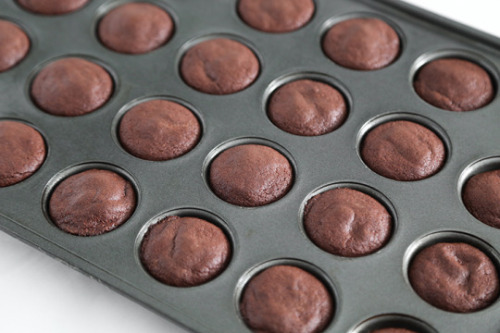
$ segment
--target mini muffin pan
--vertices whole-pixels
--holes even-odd
[[[464,314],[442,311],[423,301],[413,290],[408,281],[407,270],[413,256],[424,247],[440,241],[457,241],[469,243],[484,251],[500,269],[500,231],[478,221],[464,207],[461,198],[462,185],[474,174],[500,167],[500,99],[497,91],[492,102],[478,110],[460,113],[442,110],[423,101],[412,88],[413,77],[422,65],[433,59],[448,56],[463,58],[479,64],[488,71],[498,91],[500,62],[500,40],[394,0],[315,0],[315,14],[309,23],[294,32],[278,34],[260,32],[246,25],[237,15],[237,0],[146,0],[168,10],[175,23],[175,33],[167,44],[147,54],[127,55],[113,52],[102,45],[96,35],[98,20],[111,8],[127,0],[92,0],[80,10],[62,16],[42,16],[25,11],[12,0],[0,1],[0,17],[20,25],[29,35],[31,46],[28,56],[17,66],[0,74],[0,119],[11,119],[30,124],[43,135],[48,149],[45,162],[35,174],[20,183],[0,189],[0,228],[63,261],[195,332],[248,332],[238,310],[239,298],[248,280],[266,267],[282,263],[295,265],[309,271],[326,284],[335,302],[335,311],[326,332],[364,333],[382,327],[404,327],[424,333],[467,332],[487,333],[500,331],[500,299],[479,312]],[[229,265],[219,276],[207,283],[189,288],[178,288],[162,284],[148,274],[139,260],[140,242],[149,225],[171,214],[199,216],[221,226],[230,240],[233,251]],[[302,211],[308,199],[326,189],[347,185],[372,195],[387,207],[393,218],[393,231],[389,242],[376,253],[356,258],[334,256],[319,249],[306,236],[302,223]],[[46,207],[52,190],[66,176],[95,167],[113,170],[130,180],[137,193],[137,207],[130,219],[114,231],[94,237],[79,237],[65,233],[51,223]],[[245,143],[256,143],[271,146],[288,158],[294,170],[294,182],[289,192],[277,202],[254,208],[238,207],[222,201],[209,188],[207,173],[211,162],[223,149]],[[402,182],[384,178],[368,168],[361,159],[359,149],[364,135],[377,124],[396,119],[411,120],[428,127],[442,138],[447,150],[447,161],[437,174],[420,181]],[[132,156],[121,147],[116,133],[120,118],[131,106],[154,97],[176,101],[192,110],[199,119],[202,129],[200,141],[190,152],[178,158],[162,162],[146,161]],[[76,56],[91,60],[105,67],[114,78],[114,92],[110,100],[97,111],[78,117],[59,117],[43,112],[31,100],[29,90],[34,76],[47,63],[67,56]],[[296,136],[280,130],[266,116],[266,104],[275,88],[298,78],[311,78],[331,84],[344,94],[350,112],[343,125],[331,133],[314,137]],[[180,60],[189,47],[200,41],[222,36],[244,43],[255,52],[260,62],[260,74],[251,86],[237,93],[221,96],[201,93],[188,86],[179,73]],[[359,71],[343,68],[326,57],[321,48],[322,36],[333,23],[352,17],[377,17],[390,24],[399,35],[402,47],[399,57],[387,67],[373,71]]]

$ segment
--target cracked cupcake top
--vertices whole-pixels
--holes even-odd
[[[375,252],[387,243],[390,237],[392,229],[392,217],[383,205],[367,194],[350,188],[338,188],[320,193],[309,200],[304,210],[304,226],[308,235],[317,246],[330,253],[348,257],[354,257],[366,255]]]
[[[361,155],[365,163],[375,172],[385,177],[402,181],[414,181],[423,179],[431,176],[438,172],[445,163],[446,155],[446,151],[445,146],[441,139],[431,130],[419,124],[404,120],[397,120],[384,123],[371,130],[365,137],[362,143],[361,150]]]
[[[25,58],[30,48],[30,41],[26,33],[17,25],[8,21],[0,20],[0,73],[9,70]]]
[[[434,306],[447,311],[464,313],[477,311],[486,307],[495,301],[499,293],[499,283],[498,274],[494,264],[488,256],[478,249],[466,243],[437,243],[426,248],[419,252],[412,261],[409,270],[409,278],[412,286],[418,295]]]
[[[136,205],[136,194],[131,183],[116,173],[108,170],[91,169],[70,176],[57,185],[52,194],[49,201],[49,214],[55,225],[66,232],[81,236],[94,236],[111,231],[123,224],[134,212]]]
[[[217,38],[201,42],[189,49],[184,56],[181,63],[181,74],[186,83],[195,89],[205,93],[219,95],[230,94],[243,90],[252,84],[258,76],[260,68],[259,61],[253,52],[246,46],[236,41],[225,38]]]
[[[490,77],[487,71],[480,66],[472,62],[463,59],[453,58],[442,58],[430,62],[422,67],[418,72],[414,81],[414,86],[415,90],[422,99],[431,104],[439,108],[451,111],[471,111],[482,107],[490,103],[494,96],[495,91]]]
[[[293,170],[287,158],[274,149],[267,146],[254,144],[246,144],[229,148],[218,155],[210,165],[209,176],[210,186],[217,196],[226,201],[232,204],[248,207],[253,207],[265,205],[273,202],[284,196],[293,184]]]
[[[15,121],[4,120],[0,122],[0,187],[10,186],[19,182],[31,176],[41,166],[45,159],[46,153],[46,147],[43,138],[38,131],[25,124]]]
[[[238,4],[238,12],[242,19],[249,25],[254,28],[265,32],[278,33],[290,32],[300,28],[309,22],[314,13],[315,7],[313,0],[240,0]]]
[[[188,217],[170,216],[151,226],[145,235],[141,245],[141,261],[149,273],[158,280],[166,284],[179,287],[188,287],[202,284],[214,278],[224,270],[231,258],[231,246],[223,231],[213,224],[200,218]]]
[[[334,301],[327,289],[321,281],[307,271],[297,267],[286,265],[277,265],[266,269],[259,273],[250,280],[244,290],[240,302],[240,312],[246,324],[255,332],[280,333],[317,333],[323,331],[330,321],[335,307]]]
[[[327,84],[320,82],[306,79],[302,79],[288,83],[282,86],[274,92],[269,101],[268,112],[269,117],[274,124],[283,130],[296,135],[309,136],[314,136],[328,133],[336,129],[341,126],[347,117],[347,106],[344,97],[338,90]]]

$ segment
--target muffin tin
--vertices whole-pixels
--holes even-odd
[[[441,241],[465,241],[484,251],[500,270],[500,231],[477,221],[461,203],[461,188],[470,175],[500,167],[500,133],[497,129],[500,120],[498,90],[500,59],[497,39],[393,0],[317,0],[314,17],[306,26],[294,32],[282,34],[263,33],[249,27],[238,17],[235,0],[191,1],[147,0],[166,9],[175,20],[175,34],[166,45],[145,55],[124,55],[109,50],[100,43],[95,32],[97,22],[107,10],[127,0],[94,0],[79,11],[61,16],[41,16],[24,11],[12,0],[0,2],[0,18],[18,23],[31,38],[31,48],[27,58],[14,68],[0,75],[1,106],[0,119],[14,119],[30,124],[44,136],[48,150],[45,162],[35,174],[20,183],[0,189],[0,227],[7,232],[60,259],[191,330],[201,332],[238,332],[247,330],[239,314],[238,301],[246,282],[259,271],[274,264],[287,263],[306,269],[320,278],[331,292],[336,304],[335,315],[325,332],[364,333],[387,324],[418,330],[423,333],[448,332],[495,332],[500,330],[498,300],[484,310],[468,314],[449,313],[435,308],[418,297],[408,282],[407,268],[414,254],[423,247]],[[223,228],[231,242],[233,251],[229,265],[221,275],[206,284],[188,288],[166,286],[148,275],[140,263],[138,250],[147,226],[163,217],[175,213],[204,217]],[[302,227],[302,209],[309,198],[323,190],[346,184],[371,193],[387,207],[393,216],[394,230],[388,244],[374,254],[356,258],[343,258],[323,252],[308,239]],[[79,237],[65,233],[53,225],[46,213],[47,201],[54,186],[68,175],[94,167],[113,170],[129,179],[137,191],[137,209],[129,220],[112,232],[95,237]],[[242,143],[261,143],[277,149],[289,159],[294,169],[294,185],[282,199],[263,207],[243,208],[223,202],[210,189],[206,176],[211,160],[224,149]],[[365,166],[359,154],[359,146],[364,134],[376,124],[395,119],[412,120],[433,129],[443,140],[447,149],[447,159],[443,168],[433,176],[417,182],[400,182],[382,177]],[[120,118],[131,106],[155,96],[177,101],[191,109],[200,119],[202,137],[192,151],[178,158],[163,162],[145,161],[130,155],[120,146],[116,133]],[[106,68],[114,79],[114,94],[105,106],[87,115],[71,118],[57,117],[41,111],[30,99],[29,90],[34,75],[46,64],[55,59],[74,55],[93,60]],[[266,102],[276,87],[297,78],[311,78],[331,83],[344,94],[349,105],[349,114],[343,125],[333,132],[317,137],[294,136],[275,127],[266,115]],[[259,77],[250,87],[238,93],[222,96],[203,94],[186,85],[178,72],[182,55],[193,43],[219,36],[233,38],[250,47],[258,56],[261,66]],[[489,72],[497,90],[492,102],[479,110],[459,113],[438,109],[421,100],[412,88],[413,76],[424,63],[443,56],[458,56],[478,63]],[[331,25],[343,19],[362,16],[382,18],[398,31],[402,44],[400,57],[386,68],[367,72],[350,70],[336,65],[323,54],[321,47],[322,36]]]

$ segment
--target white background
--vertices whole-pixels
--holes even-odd
[[[184,330],[94,281],[0,231],[0,332],[26,333],[30,332],[73,333],[104,332],[134,333],[138,332],[151,333],[184,333]],[[407,0],[409,2],[485,31],[500,37],[500,23],[494,0],[461,1],[457,0]]]

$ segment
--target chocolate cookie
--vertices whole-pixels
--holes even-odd
[[[362,192],[347,188],[337,188],[320,193],[308,201],[304,210],[304,225],[307,235],[318,247],[332,254],[349,257],[354,257],[366,255],[376,251],[386,244],[390,237],[392,228],[392,218],[384,206],[370,196]]]
[[[499,293],[499,282],[497,270],[492,262],[483,252],[472,246],[464,243],[438,243],[426,248],[416,255],[412,261],[409,270],[409,278],[413,288],[419,296],[432,305],[443,310],[462,313],[478,311],[492,304],[496,299]]]
[[[150,274],[158,280],[166,284],[179,287],[188,287],[202,284],[218,276],[225,268],[230,260],[231,252],[230,244],[223,231],[218,227],[204,220],[193,217],[185,217],[171,216],[151,226],[147,232],[141,245],[141,261]]]
[[[38,14],[49,15],[59,15],[69,13],[77,10],[87,4],[89,0],[17,0],[18,3],[25,9]]]
[[[219,95],[235,93],[244,89],[251,85],[258,76],[260,68],[259,61],[253,52],[246,46],[236,41],[225,38],[218,38],[201,42],[189,49],[182,59],[181,66],[181,74],[186,83],[195,89],[205,93]]]
[[[378,329],[374,331],[370,332],[373,333],[419,333],[415,331],[402,328],[384,328],[382,329]]]
[[[240,312],[246,324],[255,332],[278,333],[314,333],[321,332],[330,322],[334,309],[334,303],[326,287],[315,277],[309,273],[297,267],[284,265],[278,265],[264,270],[250,280],[244,290],[240,303]]]
[[[415,90],[422,99],[431,104],[439,108],[451,111],[469,111],[478,109],[490,103],[494,96],[495,92],[490,75],[480,66],[472,62],[466,60],[455,58],[445,58],[432,61],[422,67],[418,72],[414,81],[414,86]]]
[[[98,28],[98,34],[100,39],[106,47],[118,52],[130,54],[141,54],[149,52],[161,46],[167,42],[173,34],[174,24],[169,14],[158,6],[146,3],[128,3],[112,9],[109,13],[108,12],[100,22]]]
[[[24,31],[15,24],[4,20],[0,20],[0,73],[5,71],[13,67],[26,57],[30,47],[30,40]]]
[[[118,174],[108,170],[90,169],[68,177],[61,182],[54,190],[49,201],[49,215],[54,224],[64,231],[78,236],[95,236],[111,231],[123,224],[134,212],[136,205],[136,195],[131,183]]]
[[[9,186],[18,183],[27,178],[37,171],[44,161],[46,154],[46,149],[44,141],[40,133],[31,127],[22,123],[14,121],[2,120],[0,123],[0,187]]]
[[[292,168],[287,158],[272,148],[263,145],[251,144],[246,144],[227,149],[217,156],[210,165],[209,176],[210,186],[217,196],[230,203],[241,206],[252,207],[266,205],[279,199],[285,195],[292,186],[293,176]]]
[[[53,62],[42,69],[35,78],[31,87],[31,95],[35,103],[44,111],[51,114],[61,116],[80,116],[94,111],[104,105],[110,97],[113,91],[113,82],[108,72],[100,66],[96,64],[80,58],[64,58]]]
[[[387,66],[396,60],[400,52],[400,39],[394,29],[382,20],[374,18],[355,18],[342,21],[334,25],[325,35],[323,41],[323,49],[327,56],[336,63],[347,68],[358,70],[376,70]]]
[[[331,132],[341,126],[344,121],[347,117],[347,107],[344,98],[340,92],[327,84],[310,80],[304,79],[288,83],[278,89],[271,97],[268,108],[268,113],[269,117],[274,124],[283,130],[293,134],[305,136],[313,136],[320,135]]]
[[[385,177],[402,181],[414,181],[423,179],[431,176],[438,172],[444,164],[446,157],[446,150],[444,145],[440,138],[433,132],[427,128],[416,123],[402,120],[403,121],[391,121],[378,126],[370,131],[365,137],[362,144],[361,155],[365,163],[375,172]]]
[[[199,139],[200,135],[200,125],[195,115],[189,110],[183,106],[177,103],[165,100],[158,99],[141,103],[128,111],[123,117],[119,126],[119,135],[121,143],[126,150],[137,157],[148,160],[160,161],[172,159],[180,156],[188,152],[195,146]]]
[[[475,175],[468,180],[463,189],[462,197],[464,204],[469,212],[480,221],[495,228],[500,228],[500,170],[493,170]]]
[[[258,30],[274,33],[282,33],[296,30],[307,24],[313,16],[315,8],[313,0],[240,0],[238,4],[238,13],[245,23]]]

